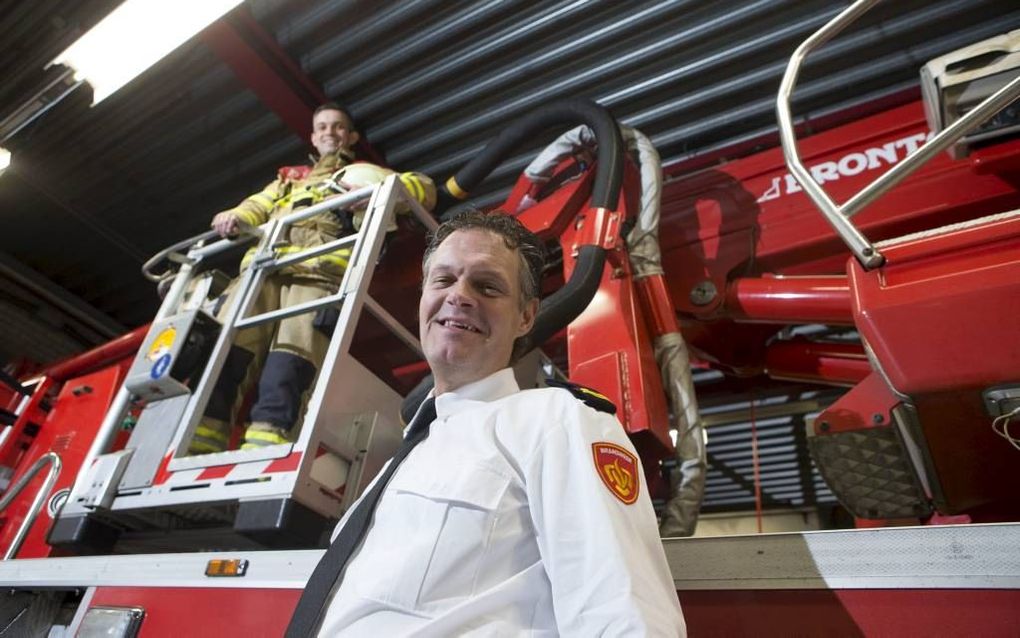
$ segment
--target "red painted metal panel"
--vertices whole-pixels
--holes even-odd
[[[690,636],[753,636],[763,638],[797,636],[884,636],[911,637],[980,635],[989,638],[1015,636],[1020,622],[1020,591],[1016,590],[799,590],[678,591]],[[277,637],[283,634],[301,591],[252,589],[99,587],[90,606],[142,607],[145,611],[140,638],[156,638],[185,636],[237,636],[247,638]]]
[[[880,269],[866,273],[852,260],[849,267],[856,321],[863,337],[867,340],[893,387],[914,404],[943,496],[937,499],[941,513],[956,514],[998,502],[992,518],[1020,515],[1020,505],[1013,486],[1002,478],[1014,473],[1017,452],[991,429],[992,418],[984,410],[981,393],[990,386],[1020,381],[1020,224],[1020,217],[1012,217],[886,247],[887,263]]]
[[[985,413],[979,392],[961,390],[927,394],[915,397],[914,402],[925,440],[943,495],[939,509],[942,514],[970,513],[973,522],[1012,521],[1020,520],[1020,501],[1015,480],[1019,453],[1003,438],[994,433],[991,427],[991,418]]]
[[[753,636],[757,638],[786,638],[790,636],[886,636],[898,638],[944,636],[1016,637],[1020,624],[1020,590],[800,590],[678,591],[690,636]]]
[[[53,494],[70,489],[107,410],[123,379],[131,360],[125,358],[121,363],[67,381],[58,395],[53,407],[24,456],[14,480],[30,468],[33,462],[49,451],[55,451],[61,458],[63,469],[53,489]],[[24,520],[32,500],[44,479],[45,471],[31,481],[22,493],[4,513],[3,526],[0,530],[0,548],[8,547],[20,523]],[[16,558],[32,558],[54,555],[45,539],[51,520],[49,502],[37,518]]]
[[[178,638],[182,636],[208,636],[252,638],[278,638],[283,635],[301,593],[299,589],[172,588],[113,587],[98,587],[95,592],[90,606],[142,607],[146,612],[139,634],[140,638]]]
[[[887,262],[881,269],[865,273],[855,261],[849,265],[851,283],[855,291],[854,308],[857,326],[869,342],[895,390],[910,395],[951,390],[955,388],[979,388],[1007,380],[1015,380],[1020,367],[1020,257],[1020,217],[1015,217],[889,247],[885,251]]]

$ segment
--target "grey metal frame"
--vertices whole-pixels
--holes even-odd
[[[874,269],[884,264],[884,257],[877,249],[848,219],[900,182],[929,160],[985,121],[1020,95],[1020,77],[1016,78],[951,125],[927,141],[924,145],[855,195],[841,206],[836,204],[814,179],[800,158],[790,106],[790,102],[802,64],[807,55],[837,35],[881,0],[857,0],[802,43],[793,54],[782,79],[776,103],[779,130],[785,161],[793,175],[854,255],[866,269]]]
[[[1015,548],[1020,539],[1020,523],[885,528],[663,539],[665,553],[678,590],[928,589],[1020,589],[1020,555]]]
[[[239,451],[193,457],[179,456],[186,447],[203,413],[237,331],[242,328],[291,316],[343,301],[338,326],[343,326],[359,313],[363,304],[413,350],[421,351],[417,340],[367,294],[369,281],[365,275],[365,263],[375,264],[380,252],[387,222],[392,219],[398,200],[408,205],[417,219],[431,232],[438,225],[423,207],[406,192],[397,175],[392,175],[379,185],[367,187],[328,200],[266,224],[255,230],[262,238],[250,268],[244,271],[238,284],[239,291],[223,322],[223,327],[210,355],[206,368],[183,414],[172,444],[176,454],[167,467],[172,472],[221,464],[225,460],[214,458],[230,455],[230,463],[254,461],[287,456],[294,445],[273,446],[251,452]],[[248,316],[267,275],[289,264],[323,254],[347,245],[353,245],[348,267],[337,292],[313,302],[252,316]],[[362,229],[356,234],[277,259],[273,248],[290,225],[330,210],[348,207],[369,200]],[[85,492],[89,469],[110,445],[131,400],[130,392],[121,387],[103,421],[76,478],[66,509],[73,512],[80,495]],[[193,271],[202,260],[234,246],[235,241],[221,240],[207,245],[197,245],[189,251],[153,322],[172,316],[182,304]],[[354,330],[345,330],[339,347],[331,343],[323,369],[335,362],[339,352],[346,352]],[[317,382],[305,415],[314,414],[322,400],[322,382]]]

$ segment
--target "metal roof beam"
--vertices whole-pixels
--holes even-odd
[[[123,325],[71,292],[55,284],[8,254],[0,251],[0,277],[8,279],[29,292],[43,302],[52,306],[62,313],[106,338],[112,338],[127,330]]]
[[[263,103],[273,111],[306,145],[310,139],[312,114],[317,106],[329,100],[319,85],[305,74],[276,41],[254,18],[243,5],[208,27],[201,34],[202,41],[236,74],[237,78],[255,93]],[[386,164],[382,155],[370,145],[362,134],[355,151],[362,158],[381,164]]]

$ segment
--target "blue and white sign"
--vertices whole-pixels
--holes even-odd
[[[172,359],[169,353],[161,356],[156,360],[151,369],[150,375],[153,380],[161,378],[168,370]]]

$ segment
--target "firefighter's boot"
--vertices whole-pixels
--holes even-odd
[[[290,443],[289,431],[267,422],[253,422],[247,427],[241,449],[244,450],[256,450],[268,446]]]
[[[230,440],[231,426],[228,422],[206,416],[200,422],[195,431],[188,448],[189,455],[198,455],[224,452],[227,448]]]

